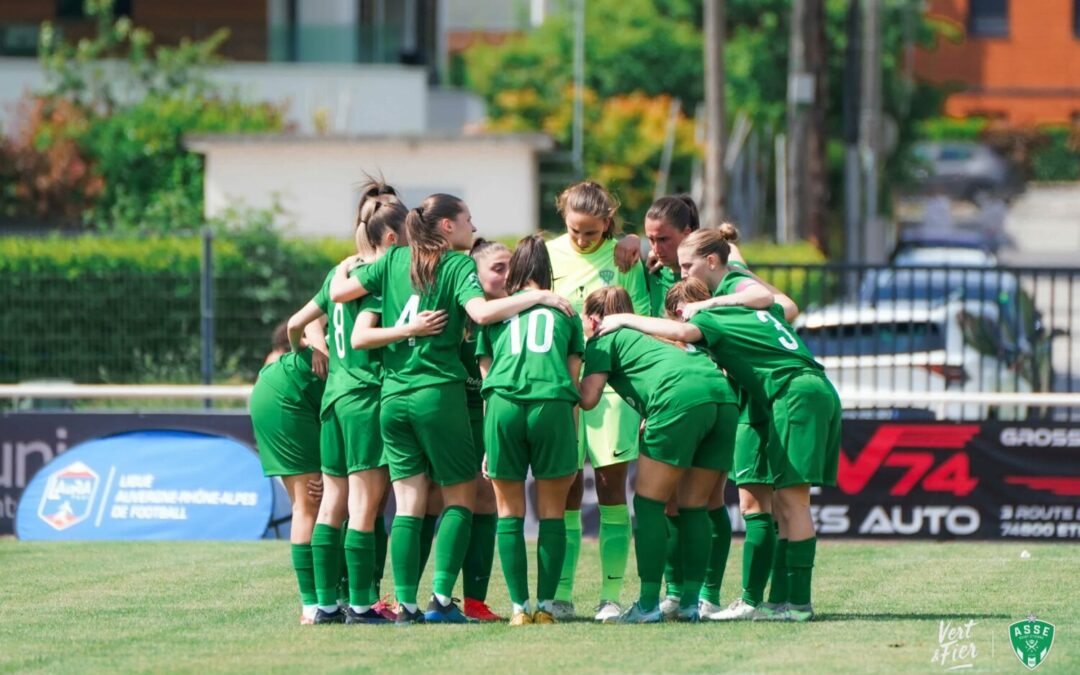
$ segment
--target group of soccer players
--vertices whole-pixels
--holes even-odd
[[[457,197],[436,193],[409,210],[391,186],[372,180],[363,189],[354,230],[357,253],[330,270],[314,298],[288,320],[289,351],[262,369],[251,397],[251,416],[266,475],[282,477],[293,503],[292,558],[302,601],[301,623],[455,623],[502,620],[485,602],[496,547],[510,596],[510,625],[555,623],[575,616],[574,582],[581,541],[582,468],[587,457],[593,468],[600,521],[601,592],[594,619],[606,623],[751,619],[805,621],[813,617],[810,591],[816,539],[809,506],[810,486],[836,484],[840,406],[835,390],[789,324],[798,310],[786,295],[749,272],[738,251],[734,227],[700,231],[696,206],[686,195],[660,198],[649,210],[643,227],[652,253],[640,262],[638,237],[615,240],[618,203],[602,186],[588,181],[569,186],[556,201],[567,232],[551,241],[532,235],[513,249],[475,237],[468,205]],[[719,594],[733,530],[722,495],[730,471],[737,486],[746,529],[741,596],[725,608]],[[530,470],[536,482],[536,595],[530,594],[525,540],[526,478]],[[619,599],[633,535],[641,587],[639,598],[625,609]],[[418,584],[434,544],[433,594],[424,611],[417,602]],[[393,573],[393,602],[379,596],[387,553]],[[628,469],[635,461],[634,532],[626,498]],[[392,487],[395,511],[388,536],[383,513]],[[452,598],[458,575],[464,576],[464,608]]]

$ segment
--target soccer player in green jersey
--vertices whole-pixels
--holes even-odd
[[[497,539],[502,567],[512,603],[511,625],[554,624],[553,605],[566,551],[565,506],[568,492],[579,470],[574,409],[579,397],[576,386],[584,344],[580,316],[565,316],[541,306],[535,306],[500,323],[484,327],[478,335],[477,349],[487,407],[484,430],[487,452],[486,471],[495,489],[499,515]],[[511,294],[551,288],[552,276],[550,261],[543,238],[536,236],[521,239],[511,259],[506,291]],[[539,533],[537,548],[538,577],[535,613],[530,612],[524,522],[526,511],[525,480],[530,467],[537,484]]]
[[[737,436],[734,480],[739,487],[740,507],[747,530],[743,554],[743,594],[727,608],[714,607],[702,615],[712,620],[774,619],[782,616],[781,607],[787,601],[786,539],[777,540],[772,512],[773,480],[769,471],[767,446],[770,438],[770,413],[766,407],[753,401],[744,390],[740,390],[741,415]],[[677,252],[685,277],[699,279],[707,290],[704,299],[696,297],[682,305],[682,319],[689,319],[695,312],[714,307],[738,303],[764,310],[775,300],[784,307],[785,319],[790,322],[799,310],[788,297],[750,272],[735,247],[739,232],[731,225],[726,223],[716,230],[696,233],[684,241]],[[767,602],[763,593],[771,573],[772,581]]]
[[[626,326],[667,339],[702,344],[740,387],[745,389],[752,400],[770,410],[772,417],[767,454],[774,489],[773,506],[778,519],[780,539],[787,540],[785,561],[788,586],[786,604],[770,618],[805,622],[814,616],[811,604],[811,573],[815,558],[816,538],[809,505],[811,485],[835,485],[839,454],[840,400],[821,368],[784,318],[781,304],[774,304],[766,311],[740,306],[723,306],[695,313],[687,323],[627,314],[608,315],[601,324],[601,335]],[[686,280],[686,284],[697,284],[698,280]]]
[[[291,556],[302,603],[301,624],[312,624],[318,609],[311,546],[311,539],[320,503],[311,487],[320,482],[319,441],[320,428],[319,411],[327,374],[327,355],[322,351],[301,344],[298,330],[295,350],[283,352],[261,369],[250,397],[249,410],[260,459],[266,476],[280,476],[291,501]],[[299,324],[305,314],[318,309],[306,306],[289,321]],[[322,333],[321,326],[314,326],[312,338],[314,344],[319,344],[318,335]]]
[[[468,206],[459,198],[437,193],[409,212],[405,222],[409,247],[394,247],[375,263],[358,268],[356,295],[381,294],[383,315],[393,319],[395,327],[408,326],[423,313],[445,312],[445,330],[436,335],[411,337],[389,343],[383,351],[381,430],[397,507],[391,533],[390,550],[399,609],[397,621],[404,624],[422,621],[464,623],[467,619],[451,598],[469,544],[475,499],[478,457],[472,439],[465,393],[466,372],[459,355],[467,317],[480,325],[501,321],[540,303],[570,314],[574,311],[565,299],[549,291],[532,291],[497,300],[486,300],[478,281],[475,260],[455,250],[470,247],[474,231]],[[435,548],[434,592],[426,613],[417,608],[421,527],[426,509],[429,479],[440,484],[445,507]],[[338,303],[351,298],[347,283],[331,284],[331,299]]]
[[[641,586],[640,599],[619,617],[620,623],[656,623],[663,618],[658,604],[669,530],[664,511],[667,502],[677,491],[684,576],[681,605],[676,615],[679,620],[698,621],[698,596],[712,551],[711,523],[706,509],[711,495],[731,468],[738,411],[732,386],[705,353],[687,345],[664,342],[635,331],[614,331],[601,336],[593,334],[606,315],[626,312],[633,307],[624,288],[601,288],[588,296],[585,307],[586,332],[591,335],[585,354],[585,372],[581,388],[583,410],[596,405],[607,383],[646,417],[635,488],[634,506],[637,519],[635,546]]]
[[[595,409],[581,413],[579,417],[579,468],[583,467],[587,455],[595,473],[596,494],[600,515],[599,541],[602,578],[600,600],[594,619],[603,622],[616,620],[623,610],[618,604],[630,547],[631,528],[626,496],[626,482],[629,463],[637,458],[640,416],[609,388]],[[567,233],[547,243],[554,276],[554,291],[569,299],[579,313],[588,294],[599,288],[616,285],[626,288],[632,299],[635,311],[646,315],[651,310],[643,265],[639,262],[623,273],[616,264],[615,220],[619,204],[602,186],[588,181],[570,186],[559,195],[557,207],[566,224]],[[574,617],[573,585],[581,539],[581,506],[583,483],[580,473],[568,497],[566,516],[567,554],[556,597],[555,616],[560,619]]]

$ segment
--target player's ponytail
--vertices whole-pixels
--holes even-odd
[[[628,313],[634,313],[633,303],[626,289],[620,286],[607,286],[592,292],[586,297],[583,307],[583,315],[592,316],[602,319],[609,314]]]
[[[358,201],[357,214],[354,224],[354,233],[358,252],[362,258],[369,259],[374,256],[375,248],[385,232],[385,228],[373,237],[368,226],[374,215],[382,206],[391,204],[402,205],[396,189],[386,183],[382,177],[375,178],[365,173],[365,181],[359,185],[360,196]],[[395,232],[401,233],[395,228]]]
[[[550,290],[553,284],[553,275],[550,257],[548,253],[546,243],[540,235],[533,235],[524,238],[519,241],[510,260],[506,287],[508,295],[512,295],[524,288],[532,281],[539,289]]]
[[[730,253],[729,236],[733,230],[737,238],[737,233],[731,225],[729,230],[718,229],[710,230],[699,230],[690,234],[679,246],[680,250],[688,250],[698,257],[704,258],[710,255],[715,255],[720,266],[726,265]]]
[[[698,208],[693,199],[687,194],[662,197],[653,202],[646,214],[646,220],[659,220],[680,231],[687,230],[692,232],[698,230],[700,225]]]
[[[438,193],[426,198],[420,207],[409,210],[405,220],[405,228],[412,252],[410,279],[415,290],[423,291],[434,285],[436,278],[436,269],[442,256],[450,247],[449,242],[437,227],[443,219],[454,219],[463,211],[463,202],[455,196]]]

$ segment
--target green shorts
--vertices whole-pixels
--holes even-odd
[[[259,454],[265,476],[289,476],[320,472],[320,423],[318,411],[303,404],[298,400],[288,400],[270,386],[256,382],[250,398],[250,415]]]
[[[607,466],[636,460],[638,455],[638,441],[641,416],[610,388],[605,389],[596,407],[588,411],[580,410],[578,437],[578,469],[582,468],[587,454],[590,463],[595,469]]]
[[[738,417],[738,407],[734,404],[707,403],[665,416],[659,422],[647,418],[641,442],[641,453],[651,459],[683,468],[694,467],[726,472],[731,470],[735,446],[735,433]]]
[[[484,431],[488,457],[488,475],[494,479],[525,481],[530,466],[535,479],[549,479],[572,475],[578,470],[576,440],[573,416],[573,404],[566,401],[543,401],[521,402],[504,398],[492,392],[488,397]]]
[[[479,472],[482,467],[485,450],[484,427],[484,418],[482,410],[478,416],[475,409],[470,409],[470,425],[476,458],[476,471]]]
[[[380,389],[370,388],[354,391],[340,396],[323,412],[321,436],[321,464],[323,473],[340,477],[353,473],[387,466],[383,453],[383,443],[379,429],[380,409]]]
[[[778,489],[795,485],[806,484],[835,487],[838,469],[841,423],[841,403],[833,386],[821,372],[809,370],[792,378],[772,403],[772,437],[768,448],[770,469],[774,477],[773,486]]]
[[[384,450],[390,469],[391,480],[396,481],[426,472],[438,485],[451,485],[475,479],[478,470],[463,381],[420,388],[383,398],[380,417]]]
[[[737,427],[735,441],[733,482],[737,485],[759,484],[772,485],[773,481],[769,466],[768,441],[771,437],[771,423],[766,420],[761,422],[753,423],[740,422]]]

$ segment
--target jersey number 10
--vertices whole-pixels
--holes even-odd
[[[554,322],[555,318],[550,309],[540,308],[531,312],[528,316],[524,346],[528,351],[536,353],[546,353],[550,351],[553,345]],[[521,332],[521,315],[516,315],[506,320],[510,327],[511,354],[517,355],[522,352],[523,342]],[[541,329],[539,319],[542,315],[544,319],[543,326],[543,335],[540,335]]]

